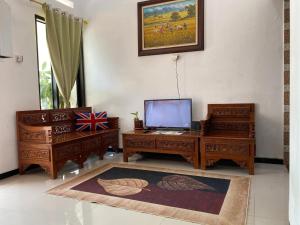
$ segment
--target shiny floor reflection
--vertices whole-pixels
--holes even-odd
[[[72,199],[48,195],[47,196],[46,191],[70,179],[109,162],[122,162],[122,154],[119,154],[114,157],[108,157],[104,160],[100,161],[95,157],[91,157],[85,164],[84,169],[79,170],[76,164],[68,163],[60,173],[58,180],[52,180],[42,171],[38,169],[30,172],[23,176],[16,176],[0,181],[0,225],[116,225],[118,224],[127,225],[192,225],[192,223],[185,222],[142,213],[102,205],[79,201]],[[256,164],[256,175],[253,177],[252,182],[248,220],[248,225],[288,225],[288,174],[283,165],[260,164]],[[182,160],[171,160],[152,158],[143,158],[138,155],[130,158],[130,163],[142,164],[161,167],[165,167],[189,170],[193,170],[191,165]],[[219,166],[216,168],[207,172],[211,173],[241,175],[247,175],[247,171],[236,167]]]

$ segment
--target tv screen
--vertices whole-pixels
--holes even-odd
[[[145,100],[145,123],[146,127],[151,128],[182,128],[187,129],[191,128],[192,116],[192,99],[181,99],[177,100]]]

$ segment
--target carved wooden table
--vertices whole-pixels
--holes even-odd
[[[180,155],[183,157],[189,162],[193,164],[194,168],[199,169],[199,140],[200,132],[185,132],[181,135],[172,135],[156,134],[152,131],[148,133],[144,133],[142,129],[140,131],[132,131],[123,133],[123,156],[124,162],[128,162],[128,157],[136,153],[143,152],[174,154]]]

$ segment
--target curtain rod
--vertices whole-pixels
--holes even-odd
[[[42,6],[44,4],[36,0],[29,0],[32,2]]]
[[[32,2],[41,6],[43,6],[44,3],[42,3],[36,0],[29,0]],[[88,22],[87,20],[83,20],[84,24],[86,24],[87,26]]]

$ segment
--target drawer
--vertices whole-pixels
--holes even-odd
[[[220,153],[230,155],[235,155],[248,156],[249,154],[250,147],[249,144],[242,144],[232,143],[234,144],[226,143],[206,143],[205,145],[206,153],[215,153],[219,154]]]
[[[135,137],[124,137],[123,143],[125,147],[132,148],[139,148],[150,149],[154,149],[155,147],[155,138],[153,137],[140,136],[142,137],[133,136]]]
[[[170,139],[159,139],[157,140],[156,141],[156,145],[158,149],[169,150],[173,150],[190,151],[194,151],[195,149],[195,144],[196,146],[195,140],[191,139],[180,140]]]

